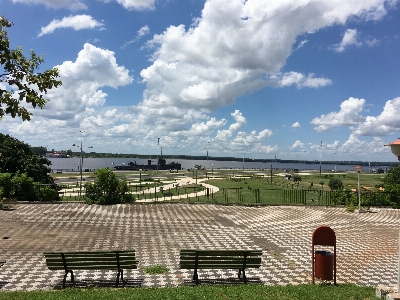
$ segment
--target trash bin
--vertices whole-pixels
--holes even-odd
[[[328,281],[333,280],[333,278],[334,256],[332,252],[328,251],[316,251],[315,254],[315,277],[322,280],[326,280]]]

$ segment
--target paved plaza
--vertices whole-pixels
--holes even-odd
[[[104,206],[88,205],[80,203],[30,204],[19,203],[13,206],[13,210],[0,211],[0,260],[5,260],[6,264],[0,268],[0,286],[2,291],[53,289],[59,287],[63,277],[63,271],[51,271],[46,268],[43,252],[54,251],[136,250],[139,269],[124,273],[128,283],[137,283],[144,287],[178,286],[190,279],[193,270],[179,270],[179,251],[186,248],[213,249],[263,249],[261,269],[248,269],[247,277],[259,279],[265,285],[311,283],[311,241],[313,230],[320,225],[330,226],[336,232],[337,246],[337,282],[371,286],[395,286],[397,282],[398,239],[400,224],[400,211],[389,209],[375,209],[369,213],[348,213],[342,208],[271,206],[250,207],[195,204],[143,204]],[[115,271],[75,271],[78,282],[112,282],[115,277]],[[205,279],[236,277],[236,270],[205,270],[199,272],[199,277]],[[143,272],[144,267],[159,264],[169,267],[169,272],[161,275],[149,275]]]

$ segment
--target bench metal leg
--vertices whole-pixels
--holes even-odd
[[[200,284],[199,283],[198,274],[197,269],[194,269],[193,281],[196,281],[196,285]]]
[[[121,278],[122,283],[124,284],[123,279],[123,269],[119,269],[117,274],[116,287],[120,286],[119,285],[119,279]]]
[[[68,273],[71,273],[71,281],[75,286],[74,278],[74,274],[72,270],[66,270],[65,274],[64,275],[62,288],[65,289],[66,279],[68,275]]]
[[[244,268],[242,269],[243,268],[239,269],[238,273],[238,277],[239,279],[243,277],[243,280],[246,285],[247,281],[247,278],[245,273],[245,269]]]

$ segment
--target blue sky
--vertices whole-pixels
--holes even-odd
[[[11,135],[33,146],[46,146],[50,149],[66,150],[83,140],[83,147],[92,146],[95,152],[157,154],[160,145],[166,154],[206,155],[207,149],[210,156],[233,156],[255,158],[306,159],[385,161],[397,161],[386,145],[400,137],[400,10],[400,1],[392,0],[247,0],[170,0],[166,1],[146,0],[89,1],[81,0],[0,0],[0,13],[15,24],[8,31],[12,49],[21,45],[26,54],[33,48],[37,54],[44,54],[45,61],[41,70],[58,67],[63,86],[48,92],[45,110],[34,109],[30,123],[6,116],[0,123],[0,131]]]

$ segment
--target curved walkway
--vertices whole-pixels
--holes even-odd
[[[155,287],[180,285],[192,277],[192,270],[179,270],[179,250],[186,248],[223,249],[263,249],[262,268],[247,271],[248,277],[259,278],[265,285],[311,283],[311,239],[313,230],[318,226],[327,225],[335,231],[337,239],[337,282],[373,286],[395,286],[397,281],[398,236],[400,224],[400,210],[375,209],[375,213],[356,214],[347,212],[342,208],[272,206],[256,207],[226,206],[195,204],[166,204],[97,206],[80,203],[57,203],[53,204],[16,204],[13,211],[0,211],[0,260],[5,260],[6,264],[0,268],[0,286],[3,291],[53,289],[59,286],[63,275],[61,271],[49,271],[46,267],[43,252],[52,251],[79,251],[125,249],[136,249],[140,268],[124,274],[129,283],[142,280],[142,286]],[[81,283],[90,281],[114,283],[115,271],[76,271],[76,279]],[[236,277],[236,270],[209,270],[199,272],[200,278]],[[157,264],[166,265],[170,270],[165,274],[152,276],[144,273],[142,268]]]
[[[202,184],[206,189],[199,192],[184,194],[177,196],[168,197],[168,200],[178,200],[183,198],[187,198],[206,195],[206,190],[208,188],[210,193],[215,193],[219,191],[218,187],[209,184],[203,183],[209,179],[205,178],[198,178],[197,180],[191,177],[185,176],[177,178],[174,182],[166,184],[161,185],[156,187],[159,192],[161,187],[165,191],[174,188],[177,184],[181,187],[197,182]],[[72,193],[70,189],[64,189],[60,191],[64,193],[69,196],[79,196],[79,187],[74,189]],[[150,188],[149,190],[144,190],[137,192],[132,192],[130,193],[136,195],[139,194],[154,194],[154,188]],[[151,198],[149,199],[145,199],[137,200],[137,202],[152,202],[156,200],[160,202],[164,200],[161,198]]]

